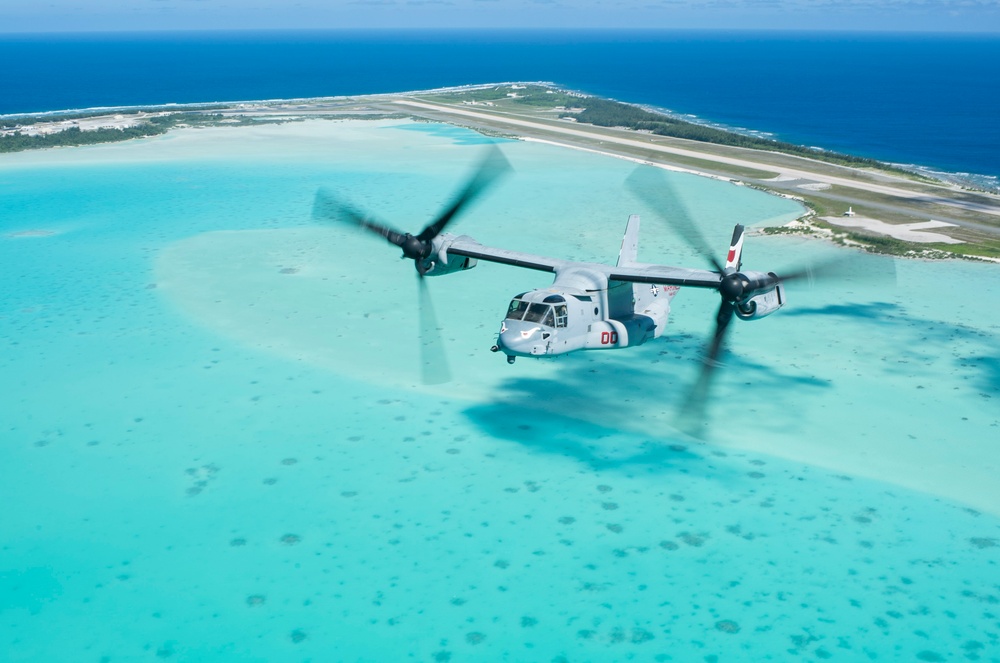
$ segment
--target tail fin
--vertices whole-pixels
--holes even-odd
[[[636,264],[638,252],[638,237],[640,225],[640,219],[639,215],[630,215],[628,221],[617,263],[617,266],[621,267]]]
[[[726,270],[732,269],[737,272],[741,269],[742,259],[742,251],[744,239],[744,225],[736,225],[734,231],[732,240],[725,266]]]

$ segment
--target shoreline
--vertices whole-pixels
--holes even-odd
[[[596,99],[624,108],[644,108],[557,87],[548,82],[474,84],[385,94],[77,109],[0,117],[0,142],[16,137],[54,135],[71,128],[78,130],[64,146],[113,142],[133,138],[146,125],[150,135],[164,134],[175,127],[230,126],[320,118],[331,119],[403,116],[464,126],[482,133],[549,142],[728,181],[799,201],[807,208],[802,216],[824,231],[833,231],[838,243],[863,246],[872,251],[910,257],[1000,259],[1000,195],[970,189],[870,160],[871,166],[846,165],[804,155],[657,134],[634,129],[577,122],[570,109],[557,103],[560,98],[573,101]],[[910,241],[918,236],[902,232],[904,225],[911,234],[929,226],[946,231],[941,242]],[[143,114],[165,114],[157,128],[133,119]],[[837,216],[854,217],[854,210],[871,224],[836,224]],[[84,121],[96,122],[104,136],[89,135]],[[10,123],[13,119],[36,120],[32,125]],[[539,103],[546,95],[552,95],[552,104]],[[519,102],[533,95],[531,104]],[[45,149],[45,144],[23,149]],[[891,232],[892,226],[900,226],[900,232]],[[124,136],[127,127],[134,135]]]
[[[0,121],[12,119],[74,114],[97,114],[119,112],[135,112],[149,109],[166,110],[184,110],[214,108],[222,108],[229,109],[243,105],[254,106],[277,104],[285,105],[324,102],[338,102],[356,99],[378,97],[406,97],[416,95],[437,94],[470,91],[493,88],[499,86],[524,85],[535,85],[556,88],[555,83],[546,81],[522,82],[521,80],[495,83],[473,84],[397,92],[370,94],[323,96],[318,97],[282,98],[247,100],[214,101],[127,105],[121,106],[98,106],[94,107],[0,114]]]
[[[909,162],[901,162],[871,158],[893,168],[906,171],[947,185],[955,185],[972,190],[1000,194],[1000,176],[962,171],[951,171],[936,167]],[[743,127],[736,127],[696,116],[649,104],[634,104],[641,108],[684,121],[740,135],[767,140],[778,140],[776,133]],[[819,147],[811,147],[818,155],[835,152]],[[804,144],[794,143],[805,147]]]

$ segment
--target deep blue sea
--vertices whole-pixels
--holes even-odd
[[[790,142],[947,171],[1000,177],[1000,36],[976,36],[721,32],[454,32],[228,32],[0,36],[0,62],[19,66],[0,66],[0,114],[108,106],[269,99],[403,91],[500,81],[549,81],[586,92],[660,107],[733,128],[766,132]]]

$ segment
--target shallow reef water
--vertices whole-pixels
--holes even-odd
[[[326,185],[405,230],[417,230],[442,206],[490,140],[461,128],[396,121],[313,121],[272,126],[177,131],[152,140],[0,157],[0,468],[0,652],[10,661],[485,661],[784,661],[789,660],[1000,661],[1000,447],[1000,313],[982,304],[1000,297],[994,265],[897,260],[895,288],[851,280],[791,288],[788,308],[761,322],[736,325],[715,392],[706,440],[689,439],[673,425],[717,304],[709,293],[680,291],[666,337],[637,349],[508,364],[489,351],[510,295],[549,283],[546,275],[491,265],[429,282],[454,380],[431,388],[419,384],[415,274],[390,246],[309,219],[314,191]],[[634,164],[545,144],[499,141],[515,171],[455,228],[487,243],[582,260],[614,261],[628,213],[643,214],[642,259],[701,267],[699,260],[622,187]],[[795,202],[691,175],[670,174],[695,220],[723,252],[734,224],[779,223],[801,212]],[[841,252],[816,240],[751,236],[744,255],[749,268],[777,269]]]

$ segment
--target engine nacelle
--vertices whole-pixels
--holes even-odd
[[[736,315],[742,320],[752,320],[764,317],[779,309],[786,303],[783,286],[781,283],[777,283],[772,287],[763,291],[759,291],[751,297],[741,302],[737,302],[735,306]]]
[[[432,240],[433,251],[430,257],[424,261],[424,266],[426,267],[425,276],[437,276],[471,269],[477,265],[477,259],[464,256],[449,256],[448,251],[456,236],[444,233]]]
[[[434,256],[424,264],[429,266],[424,276],[437,276],[470,269],[476,266],[478,261],[474,258],[462,256],[450,256],[446,264],[439,254],[439,256]]]

